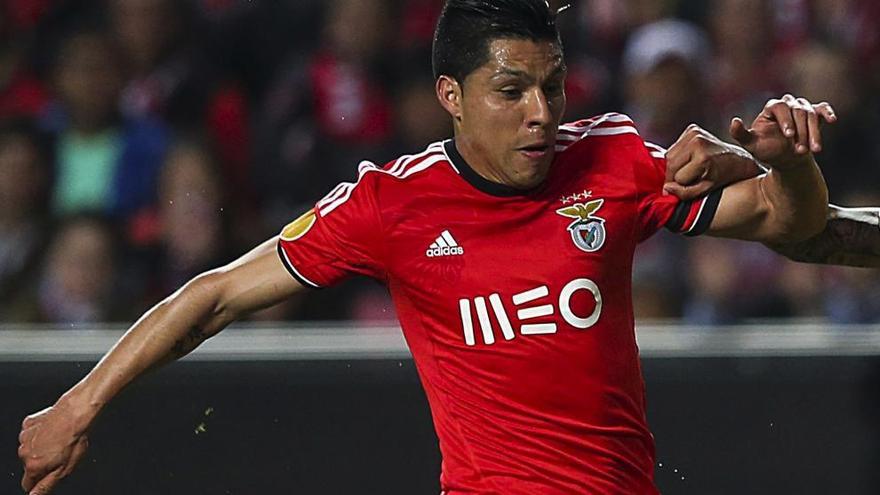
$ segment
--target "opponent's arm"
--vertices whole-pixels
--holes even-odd
[[[828,198],[828,192],[820,170],[813,157],[806,135],[815,133],[799,123],[807,121],[818,125],[818,116],[810,103],[787,95],[783,99],[770,101],[748,130],[740,119],[735,119],[732,134],[752,156],[771,167],[767,174],[731,185],[725,189],[709,231],[711,235],[772,243],[788,243],[802,241],[817,234],[825,227]]]
[[[811,159],[800,166],[788,169],[774,168],[766,175],[737,183],[725,189],[716,214],[708,231],[710,235],[771,243],[789,243],[802,241],[816,234],[824,228],[826,221],[827,190],[820,171],[814,160]]]
[[[665,190],[685,201],[701,197],[713,190],[744,180],[769,171],[741,147],[715,139],[708,138],[702,142],[689,139],[687,130],[667,152],[667,172]],[[804,241],[788,243],[767,243],[768,247],[794,261],[822,264],[880,268],[880,207],[870,208],[845,208],[828,204],[826,227],[818,234]],[[812,106],[813,110],[827,123],[832,124],[838,121],[834,109],[826,101]],[[807,136],[812,152],[819,152],[822,148],[821,134]],[[806,128],[809,132],[820,127],[810,127],[808,113],[793,116],[806,120],[806,126],[802,121],[800,128]],[[731,134],[736,130],[735,120],[731,127]],[[794,123],[793,128],[798,129],[798,124]]]
[[[770,248],[794,261],[823,264],[843,265],[861,267],[880,268],[880,207],[870,208],[844,208],[829,204],[828,211],[828,218],[826,226],[819,234],[800,242],[777,244],[767,244]]]
[[[716,137],[709,147],[691,139],[689,132],[695,125],[688,128],[669,149],[666,155],[666,181],[664,185],[665,191],[678,197],[683,201],[689,201],[702,197],[712,191],[740,181],[750,179],[769,170],[759,162],[746,150],[740,146],[722,141]],[[832,124],[838,120],[833,107],[827,102],[813,104],[806,100],[799,99],[805,107],[811,108],[812,112],[793,113],[788,106],[772,105],[775,100],[771,100],[765,108],[765,113],[778,120],[781,125],[794,129],[799,143],[808,144],[811,151],[816,154],[822,150],[821,121]],[[741,126],[736,119],[731,119],[730,132],[732,137],[741,132]]]
[[[31,495],[44,495],[50,492],[58,481],[69,474],[84,454],[88,444],[86,432],[104,406],[128,384],[148,370],[183,356],[236,319],[250,312],[279,303],[303,287],[288,274],[276,251],[276,239],[270,239],[231,264],[200,275],[146,313],[124,335],[85,378],[60,397],[54,405],[25,419],[20,436],[19,455],[26,467],[21,487]]]

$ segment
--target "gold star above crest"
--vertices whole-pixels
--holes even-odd
[[[576,193],[566,196],[564,195],[560,197],[560,201],[564,204],[574,203],[578,201],[585,201],[592,196],[592,191],[583,190],[581,193]]]

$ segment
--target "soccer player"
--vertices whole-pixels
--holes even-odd
[[[563,125],[565,65],[554,13],[543,0],[448,0],[437,26],[433,54],[437,97],[454,122],[454,138],[381,166],[362,161],[356,182],[340,184],[272,239],[227,266],[200,275],[140,318],[88,375],[50,407],[25,419],[18,452],[26,467],[22,487],[33,495],[44,495],[72,471],[87,449],[87,432],[100,411],[125,386],[145,371],[184,355],[241,315],[283,300],[299,290],[332,285],[355,273],[373,277],[388,285],[431,408],[443,458],[440,484],[445,494],[654,494],[654,443],[645,418],[645,394],[634,333],[630,287],[632,259],[636,245],[663,227],[686,235],[709,234],[768,242],[804,240],[824,228],[828,192],[812,154],[796,145],[806,135],[801,102],[774,99],[751,125],[738,130],[747,150],[772,169],[767,175],[742,181],[687,202],[663,191],[666,164],[663,149],[644,142],[628,116],[612,113]],[[782,121],[798,123],[790,135],[779,126]],[[694,150],[695,138],[682,145]]]

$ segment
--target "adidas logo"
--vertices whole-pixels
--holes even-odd
[[[427,257],[435,257],[446,256],[463,255],[464,252],[463,247],[459,246],[448,230],[444,230],[438,238],[429,247],[426,252]]]

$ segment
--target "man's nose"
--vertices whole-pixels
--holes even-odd
[[[546,96],[542,90],[536,88],[528,94],[526,105],[527,105],[527,127],[543,127],[547,125],[551,122],[552,118],[548,100]]]

